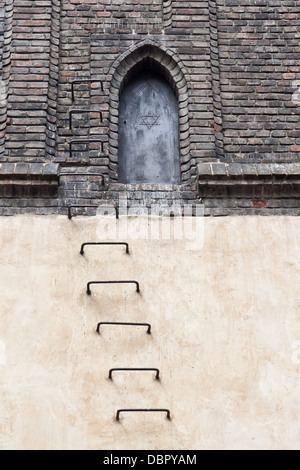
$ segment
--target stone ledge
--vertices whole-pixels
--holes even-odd
[[[36,184],[47,184],[57,182],[58,185],[59,173],[59,164],[49,163],[0,163],[0,184],[3,183],[7,184],[11,182],[15,184],[25,184],[25,185],[33,183]]]
[[[300,180],[300,162],[286,163],[238,163],[204,162],[197,165],[197,173],[199,183],[227,184],[244,183],[251,183],[253,184],[262,182],[267,183],[279,182],[280,180],[285,181],[288,179],[296,179]]]

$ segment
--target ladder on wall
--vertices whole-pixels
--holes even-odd
[[[171,421],[171,411],[167,408],[120,408],[116,410],[115,417],[116,422],[120,421],[121,414],[126,413],[161,413],[165,414],[167,419]],[[151,368],[147,367],[136,367],[132,368],[122,367],[117,368],[110,368],[108,372],[108,377],[112,382],[114,373],[123,372],[150,372],[155,374],[155,380],[160,381],[161,377],[160,370],[156,367]],[[97,334],[101,335],[101,329],[106,326],[111,327],[115,326],[136,327],[146,327],[146,334],[151,335],[152,333],[152,325],[148,323],[126,322],[106,322],[98,322],[96,329]],[[114,281],[106,280],[88,281],[85,294],[90,295],[93,293],[91,289],[93,285],[101,284],[105,285],[118,284],[131,284],[135,286],[136,292],[138,295],[140,292],[140,284],[137,280],[115,280]],[[125,246],[125,252],[128,256],[130,253],[129,248],[129,244],[125,242],[86,242],[81,245],[80,254],[84,256],[86,246]]]

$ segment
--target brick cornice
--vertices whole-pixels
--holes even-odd
[[[29,184],[33,182],[38,182],[41,184],[49,184],[49,182],[58,182],[59,176],[59,164],[47,163],[30,163],[32,164],[24,163],[0,163],[0,184],[9,184],[9,182],[16,183],[17,180],[19,184]]]
[[[205,162],[197,165],[198,185],[205,183],[212,185],[218,185],[253,184],[269,184],[290,181],[300,181],[300,162],[294,163],[264,163],[260,162],[242,163]]]
[[[210,31],[210,55],[211,65],[212,87],[213,99],[214,119],[213,126],[214,124],[215,147],[215,152],[217,157],[221,157],[224,156],[224,146],[222,104],[221,94],[220,77],[219,45],[218,30],[218,6],[216,0],[209,0],[208,3],[209,9]]]

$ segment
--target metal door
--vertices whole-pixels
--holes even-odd
[[[156,75],[144,74],[133,79],[126,87],[121,96],[119,114],[119,182],[126,183],[170,183],[175,184],[180,182],[179,143],[179,133],[178,102],[169,84]]]

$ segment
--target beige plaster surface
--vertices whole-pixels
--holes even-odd
[[[204,243],[190,249],[187,238],[151,240],[139,237],[135,226],[136,239],[129,240],[130,256],[126,255],[123,247],[87,247],[83,257],[78,253],[83,242],[99,241],[107,231],[107,219],[103,217],[77,217],[70,220],[63,216],[23,216],[0,218],[0,275],[1,297],[0,333],[0,449],[119,449],[186,450],[209,449],[299,449],[300,438],[300,219],[293,217],[233,217],[204,219]],[[137,294],[133,285],[92,286],[92,296],[86,295],[86,282],[94,280],[133,280],[140,282],[141,293]],[[172,420],[159,413],[122,414],[119,423],[114,419],[119,408],[169,408]],[[144,327],[103,326],[100,336],[95,330],[100,321],[147,322],[152,325],[152,335],[147,335]],[[151,372],[117,372],[110,381],[107,372],[114,367],[154,367],[160,369],[161,379],[158,383]],[[140,226],[150,223],[141,217]],[[136,224],[138,219],[132,218],[130,224]]]

